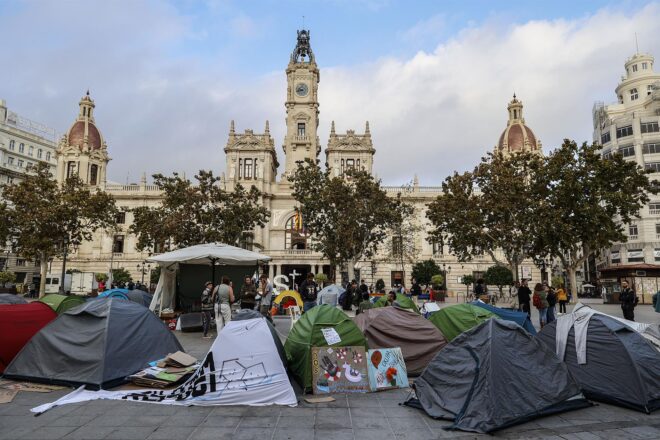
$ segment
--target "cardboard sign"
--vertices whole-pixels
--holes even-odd
[[[369,382],[371,391],[376,391],[397,388],[405,388],[409,386],[405,362],[400,348],[369,349],[367,359],[369,375]]]
[[[334,328],[322,328],[321,330],[325,340],[328,345],[333,345],[337,344],[341,342],[341,338],[337,332]]]
[[[369,382],[365,349],[361,346],[351,346],[347,347],[312,347],[312,386],[314,394],[339,393],[365,393],[369,391]]]

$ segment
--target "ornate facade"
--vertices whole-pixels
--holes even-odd
[[[321,152],[321,142],[317,134],[319,119],[318,89],[320,82],[320,71],[311,47],[309,30],[301,30],[286,69],[287,85],[285,104],[287,128],[283,143],[283,173],[278,177],[279,159],[267,120],[262,134],[248,128],[238,132],[234,120],[230,122],[227,142],[225,146],[226,166],[221,184],[229,191],[239,182],[244,186],[255,185],[263,194],[262,203],[272,213],[267,227],[256,229],[250,246],[272,257],[268,270],[271,278],[280,275],[298,279],[309,271],[330,273],[329,263],[310,247],[310,237],[296,213],[291,184],[288,179],[298,163],[307,159],[316,160]],[[147,185],[145,177],[138,185],[118,185],[104,182],[108,159],[107,149],[100,134],[97,138],[90,135],[96,127],[90,112],[94,103],[83,98],[79,118],[61,143],[67,147],[58,149],[58,165],[65,170],[76,157],[79,162],[72,166],[79,172],[88,173],[93,165],[98,165],[98,184],[115,197],[120,208],[129,208],[159,203],[161,195],[155,185]],[[494,263],[486,256],[468,264],[462,264],[444,248],[429,243],[426,239],[426,205],[440,193],[441,186],[421,187],[415,177],[412,186],[383,188],[394,197],[399,193],[415,207],[420,234],[414,238],[416,261],[434,258],[447,272],[448,290],[465,292],[459,278],[466,274],[481,274]],[[139,266],[149,254],[135,251],[136,238],[126,232],[133,215],[127,211],[120,225],[120,232],[110,235],[99,232],[95,240],[84,244],[70,258],[68,267],[85,271],[106,272],[111,268],[123,267],[133,273],[134,278],[141,278]],[[375,149],[368,121],[362,133],[350,129],[340,135],[332,121],[325,155],[326,165],[334,176],[340,176],[349,168],[358,168],[372,173]],[[378,255],[371,260],[359,262],[356,267],[360,277],[371,284],[381,277],[388,287],[404,278],[408,286],[412,262],[405,262],[403,267],[387,254],[388,245],[384,244]],[[521,266],[521,276],[540,278],[538,270],[531,264]],[[523,140],[531,149],[541,149],[529,128]],[[86,125],[75,143],[71,140],[73,131],[81,122]],[[524,125],[521,112],[511,119],[507,130],[514,130],[512,123]],[[62,179],[65,175],[60,168],[58,176]],[[522,110],[522,103],[512,102]],[[508,141],[514,151],[513,141]]]

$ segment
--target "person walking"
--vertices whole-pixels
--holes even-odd
[[[215,305],[215,312],[216,328],[219,333],[226,324],[231,321],[231,303],[235,301],[233,289],[230,285],[230,281],[227,276],[223,276],[221,280],[221,284],[216,287],[213,292],[213,298]]]
[[[342,308],[344,311],[348,311],[352,310],[352,306],[354,298],[357,294],[357,286],[354,280],[346,286],[346,291],[342,294],[341,303]]]
[[[563,314],[567,313],[566,310],[566,305],[568,301],[568,296],[565,289],[564,289],[563,285],[560,285],[556,292],[557,294],[557,300],[559,304],[559,314]]]
[[[240,308],[254,310],[256,303],[257,289],[250,276],[245,276],[243,285],[240,292],[240,299],[241,303]]]
[[[634,321],[634,309],[637,304],[638,299],[634,290],[630,288],[628,283],[625,279],[621,283],[621,287],[622,289],[619,298],[619,302],[620,300],[624,319]]]
[[[300,292],[303,302],[303,313],[316,306],[317,304],[318,286],[314,279],[314,273],[308,273],[306,279],[301,283],[300,288]]]
[[[548,305],[547,296],[547,292],[544,287],[541,283],[537,283],[534,290],[533,297],[533,303],[534,307],[538,309],[539,315],[539,319],[541,330],[547,323],[547,315]]]
[[[531,320],[531,313],[530,302],[532,293],[529,287],[528,288],[528,283],[526,279],[521,280],[521,285],[518,289],[517,292],[519,307],[519,311],[526,312]]]
[[[272,322],[272,318],[270,312],[272,305],[273,287],[271,283],[270,283],[266,274],[262,274],[260,277],[260,285],[259,292],[261,296],[260,305],[260,313],[265,317]]]
[[[211,317],[211,313],[213,310],[212,292],[213,288],[213,283],[209,281],[205,283],[205,288],[202,293],[201,300],[202,323],[203,325],[203,338],[207,339],[212,337],[208,333],[210,325]]]
[[[552,322],[556,319],[555,314],[555,308],[557,300],[557,296],[555,290],[550,286],[546,283],[544,283],[544,288],[546,292],[547,296],[548,305],[547,318],[547,322],[548,324]]]

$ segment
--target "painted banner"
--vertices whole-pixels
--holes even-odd
[[[365,393],[369,391],[369,383],[365,350],[363,346],[350,346],[346,347],[312,347],[312,386],[314,394],[339,393]]]
[[[368,350],[368,364],[369,382],[371,391],[376,391],[395,388],[406,388],[409,386],[405,362],[400,347],[394,348],[372,349]]]

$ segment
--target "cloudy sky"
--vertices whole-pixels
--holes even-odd
[[[249,2],[225,0],[40,0],[28,1],[0,0],[0,23],[3,60],[0,72],[0,96],[13,111],[65,132],[78,114],[78,100],[88,87],[96,103],[96,120],[110,148],[109,180],[137,182],[142,173],[185,171],[189,176],[201,168],[224,171],[224,147],[231,118],[240,132],[249,127],[260,132],[268,118],[281,162],[284,131],[285,68],[299,27],[311,28],[312,46],[321,70],[320,97],[320,137],[325,148],[331,120],[336,120],[337,130],[362,129],[369,119],[376,150],[375,171],[386,184],[404,184],[417,174],[422,185],[436,185],[455,170],[470,169],[486,151],[492,149],[507,121],[506,106],[514,90],[525,105],[525,119],[549,151],[564,139],[591,140],[593,101],[615,101],[614,89],[621,76],[625,59],[635,52],[635,32],[642,52],[650,52],[660,59],[660,2],[636,1],[511,1],[275,0]]]

